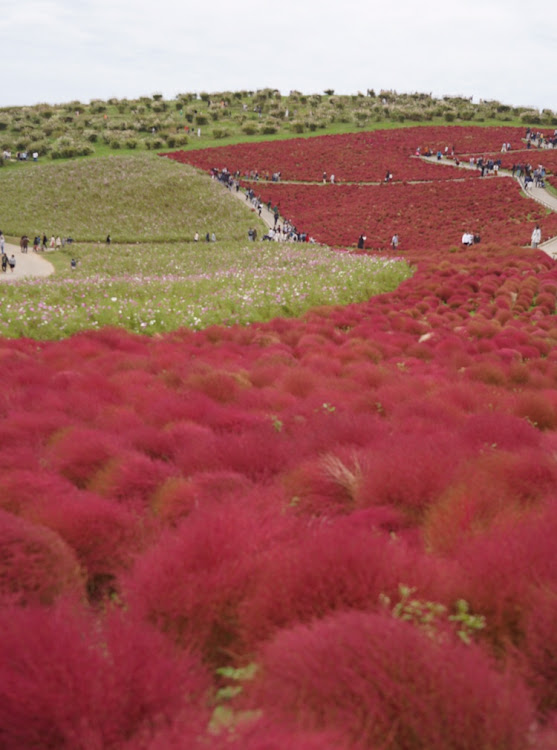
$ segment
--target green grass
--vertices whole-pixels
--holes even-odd
[[[114,242],[164,242],[192,240],[196,231],[204,237],[206,232],[214,232],[219,240],[244,240],[250,226],[256,226],[261,236],[264,226],[258,218],[225,192],[222,187],[190,167],[152,154],[141,153],[133,156],[116,156],[76,159],[61,163],[27,164],[23,170],[0,170],[0,192],[2,196],[2,230],[4,234],[16,237],[26,234],[30,237],[44,234],[71,238],[81,242],[104,241],[108,233]]]
[[[334,252],[321,246],[304,243],[220,243],[211,242],[138,245],[71,245],[47,256],[57,269],[56,274],[46,279],[4,283],[1,288],[0,336],[43,339],[63,338],[79,331],[117,325],[134,332],[151,334],[171,331],[184,326],[199,329],[215,324],[248,324],[273,318],[298,316],[313,306],[353,303],[395,288],[413,272],[404,261]],[[72,256],[80,261],[75,271],[69,266]]]

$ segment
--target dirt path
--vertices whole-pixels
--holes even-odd
[[[5,273],[0,270],[0,282],[18,280],[33,277],[46,277],[54,273],[54,266],[41,254],[36,253],[30,248],[27,253],[22,253],[18,246],[6,243],[5,246],[5,252],[9,258],[13,254],[16,260],[16,265],[13,272],[8,268]]]

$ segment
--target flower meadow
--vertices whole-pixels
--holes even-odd
[[[39,339],[62,338],[80,331],[108,326],[121,326],[132,332],[154,334],[172,331],[183,326],[196,330],[214,324],[248,324],[281,316],[296,316],[317,305],[338,304],[364,300],[381,291],[392,290],[412,274],[411,268],[401,259],[337,253],[320,245],[249,243],[192,243],[116,246],[82,245],[67,248],[55,261],[59,271],[45,283],[41,280],[28,280],[4,285],[1,305],[0,334],[9,337],[28,336]],[[69,268],[69,257],[78,256],[77,269]]]
[[[510,193],[519,186],[503,177],[480,182],[508,196],[508,206],[478,198],[478,217],[491,210],[499,233],[469,250],[454,249],[446,231],[405,250],[417,268],[393,291],[356,303],[313,307],[298,317],[142,336],[114,327],[85,331],[64,340],[2,339],[0,349],[5,384],[0,394],[0,550],[0,735],[2,747],[282,750],[441,750],[554,748],[557,735],[557,566],[555,538],[557,531],[557,269],[549,255],[524,247],[537,207],[532,203],[520,214]],[[448,177],[439,220],[460,195]],[[317,235],[319,220],[307,213],[308,229]],[[508,210],[509,232],[496,212]],[[544,235],[549,236],[552,218],[543,217]],[[403,243],[411,221],[400,229]]]

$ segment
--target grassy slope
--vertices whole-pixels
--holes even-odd
[[[196,230],[203,235],[208,231],[216,233],[218,239],[243,240],[254,222],[260,231],[265,227],[236,200],[228,200],[221,187],[189,167],[155,155],[142,153],[134,156],[114,156],[73,160],[63,163],[26,164],[22,169],[0,171],[0,189],[2,196],[2,231],[8,236],[44,234],[72,237],[77,241],[90,242],[104,240],[109,232],[115,242],[162,242],[192,240]]]

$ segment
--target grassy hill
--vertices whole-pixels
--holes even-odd
[[[369,91],[350,95],[336,95],[331,89],[321,94],[305,94],[293,91],[286,97],[274,88],[254,91],[179,94],[175,99],[165,100],[159,93],[133,100],[124,99],[96,100],[86,103],[75,101],[59,105],[41,104],[30,107],[10,107],[0,109],[0,149],[11,153],[13,160],[17,152],[38,153],[40,158],[63,159],[81,155],[105,154],[117,151],[132,153],[138,150],[164,150],[170,148],[195,148],[224,143],[294,137],[316,133],[337,133],[421,123],[452,123],[534,125],[549,127],[557,125],[557,114],[549,110],[539,111],[524,107],[513,107],[497,101],[474,103],[468,98],[451,96],[436,98],[424,93],[400,94],[394,91]],[[5,163],[14,165],[8,158]]]
[[[157,242],[192,241],[194,233],[214,232],[219,239],[242,241],[255,220],[241,205],[239,201],[229,200],[220,186],[186,165],[180,165],[152,154],[143,153],[133,156],[112,156],[58,163],[30,164],[23,170],[6,170],[0,174],[0,188],[2,192],[2,231],[9,236],[44,234],[70,237],[79,242],[103,241],[109,232],[115,242]]]

